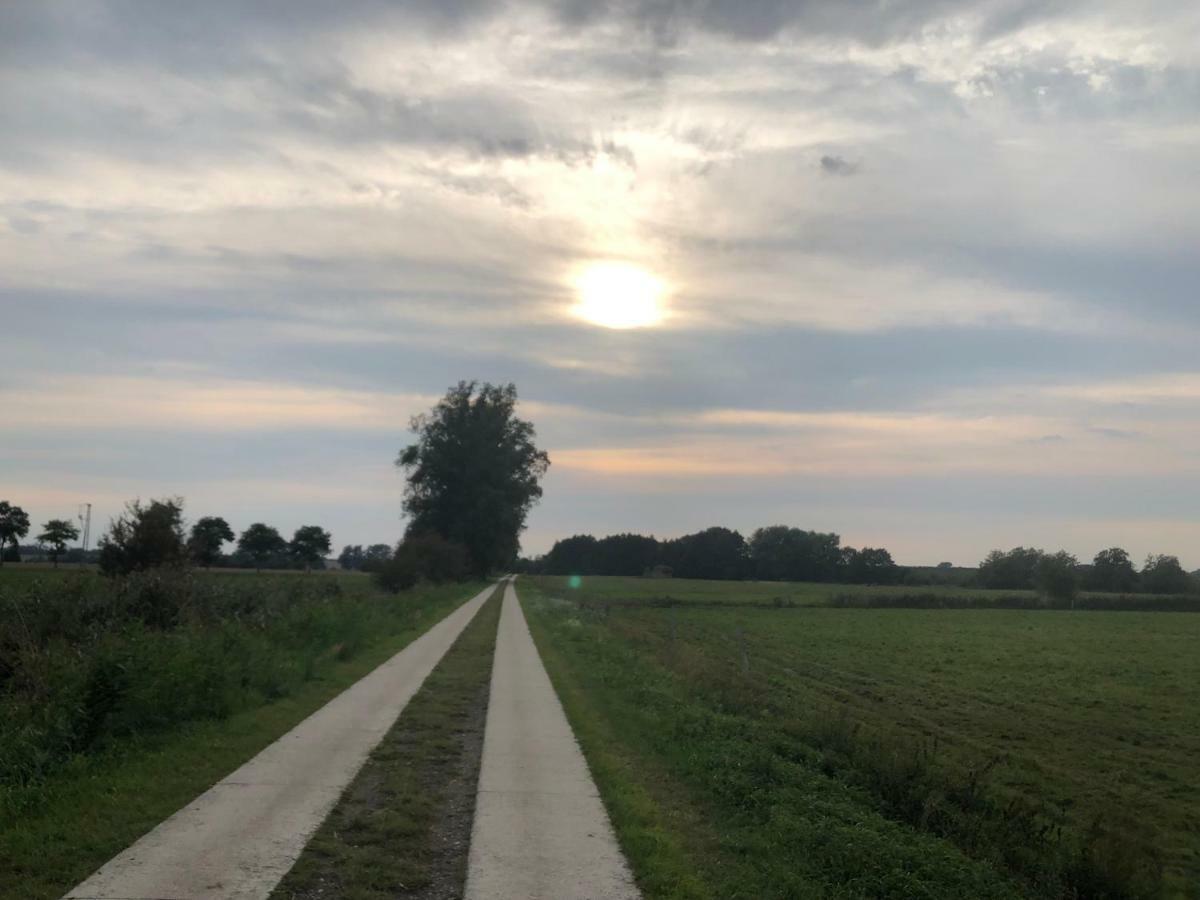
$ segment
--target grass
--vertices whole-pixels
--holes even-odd
[[[688,583],[591,578],[574,590],[558,579],[522,580],[522,593],[536,637],[648,897],[921,896],[1200,896],[1200,794],[1196,776],[1200,745],[1200,618],[1176,613],[779,608],[769,605],[723,606],[714,582],[694,596]],[[783,588],[793,597],[812,596],[811,586],[729,584],[731,600],[759,599]],[[682,599],[714,603],[668,607],[618,603],[661,596],[665,589]]]
[[[1041,608],[1051,605],[1069,607],[1069,601],[1048,601],[1034,591],[967,588],[955,585],[855,585],[832,583],[743,581],[584,576],[574,581],[568,577],[540,576],[538,583],[563,591],[570,591],[584,602],[598,605],[751,607],[784,608],[816,606],[879,608]],[[1200,595],[1109,594],[1082,592],[1076,602],[1077,608],[1185,611],[1200,611]]]
[[[265,575],[240,577],[247,587],[229,591],[198,590],[191,600],[222,598],[225,606],[207,607],[206,615],[170,629],[149,629],[142,620],[113,623],[100,614],[114,612],[112,596],[94,594],[99,582],[43,582],[35,595],[21,594],[15,604],[12,583],[1,582],[0,625],[10,625],[19,608],[26,630],[36,633],[62,625],[61,632],[38,641],[23,632],[22,653],[30,654],[19,672],[0,679],[4,726],[0,733],[9,756],[0,758],[5,777],[0,795],[0,896],[17,900],[56,897],[414,639],[482,585],[458,585],[424,588],[396,597],[378,594],[365,579],[339,580],[335,597],[317,580]],[[63,685],[95,685],[112,658],[137,660],[138,666],[121,668],[122,679],[103,682],[121,689],[107,695],[107,715],[71,753],[44,739],[37,706],[30,707],[29,686],[48,687],[43,708],[67,711],[47,718],[73,721],[79,710],[58,681],[41,682],[46,659],[59,661],[49,669],[65,674]],[[244,661],[235,684],[210,680],[208,695],[223,698],[212,708],[194,705],[191,685],[174,677],[195,664],[210,672],[222,672],[227,656],[209,660],[207,653],[265,656]],[[70,612],[55,605],[82,596],[95,617],[81,634],[73,632],[78,620],[55,618]],[[194,716],[162,715],[174,690]],[[199,573],[196,580],[219,588],[230,580]],[[147,714],[143,727],[119,727]],[[52,617],[29,620],[37,610]],[[267,676],[266,684],[254,684],[261,673]]]
[[[501,597],[498,588],[432,673],[381,742],[272,896],[280,900],[302,900],[331,896],[353,900],[461,896],[465,881],[468,850]]]

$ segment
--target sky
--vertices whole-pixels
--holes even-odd
[[[94,503],[94,535],[132,497],[184,496],[188,519],[221,514],[238,530],[253,522],[329,527],[336,546],[398,539],[403,481],[392,462],[411,437],[407,422],[462,378],[514,383],[552,463],[523,544],[543,553],[558,536],[636,531],[669,537],[718,523],[743,530],[778,523],[838,533],[852,546],[887,546],[900,563],[974,565],[993,547],[1065,548],[1085,559],[1113,544],[1200,563],[1200,6],[1190,0],[914,0],[730,0],[507,2],[448,0],[164,4],[153,0],[49,0],[0,6],[0,493],[41,523]],[[587,302],[620,311],[632,293],[647,305],[633,327],[608,328]]]

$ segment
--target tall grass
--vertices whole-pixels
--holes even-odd
[[[0,810],[36,801],[36,786],[80,756],[98,752],[116,740],[165,730],[187,721],[217,718],[289,694],[331,662],[350,658],[379,636],[397,633],[421,613],[404,595],[388,596],[373,590],[366,580],[330,578],[222,578],[184,571],[156,570],[109,582],[87,574],[0,588]]]

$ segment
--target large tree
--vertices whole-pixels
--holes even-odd
[[[1170,555],[1151,555],[1147,556],[1141,575],[1144,589],[1149,593],[1160,594],[1177,594],[1188,593],[1194,590],[1196,586],[1191,577],[1182,567],[1177,557]]]
[[[263,563],[276,556],[283,554],[288,548],[288,544],[276,529],[263,523],[253,523],[242,533],[238,540],[238,550],[253,561],[257,569],[261,569]]]
[[[324,557],[331,551],[332,539],[330,533],[319,526],[313,525],[307,525],[297,528],[289,545],[289,550],[293,557],[302,563],[306,570],[310,570],[315,566],[322,564]]]
[[[1138,574],[1127,551],[1117,546],[1097,553],[1087,576],[1087,585],[1090,590],[1120,593],[1130,592],[1138,587]]]
[[[227,542],[235,541],[235,535],[227,521],[220,517],[201,517],[192,527],[188,543],[189,552],[196,561],[207,567],[220,559],[222,546]]]
[[[5,553],[5,545],[11,542],[14,548],[19,547],[19,539],[29,533],[30,521],[27,513],[20,507],[12,504],[7,501],[0,501],[0,565],[2,565]]]
[[[473,572],[482,575],[509,565],[515,560],[528,512],[543,494],[539,483],[549,465],[549,456],[534,445],[535,426],[516,416],[517,391],[513,384],[497,385],[462,382],[447,392],[430,413],[414,417],[410,424],[418,439],[401,452],[396,462],[408,475],[403,507],[409,518],[407,535],[437,534],[466,548]]]
[[[48,547],[55,567],[56,567],[60,556],[65,552],[67,543],[79,539],[79,528],[69,520],[53,519],[44,524],[42,533],[37,538],[40,543]]]

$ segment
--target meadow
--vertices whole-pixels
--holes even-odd
[[[545,577],[520,581],[532,628],[648,897],[866,897],[877,896],[1200,897],[1200,618],[1195,613],[993,608],[996,592],[932,589],[949,609],[871,608],[870,597],[894,607],[905,589],[668,580]],[[1036,606],[1036,599],[1010,591],[1012,603]],[[913,588],[909,597],[930,596],[931,588]]]
[[[346,573],[240,573],[158,570],[110,581],[90,571],[32,570],[7,565],[0,573],[0,873],[0,897],[57,897],[96,867],[408,643],[479,589],[481,585],[426,586],[396,595],[380,592],[367,577]]]

